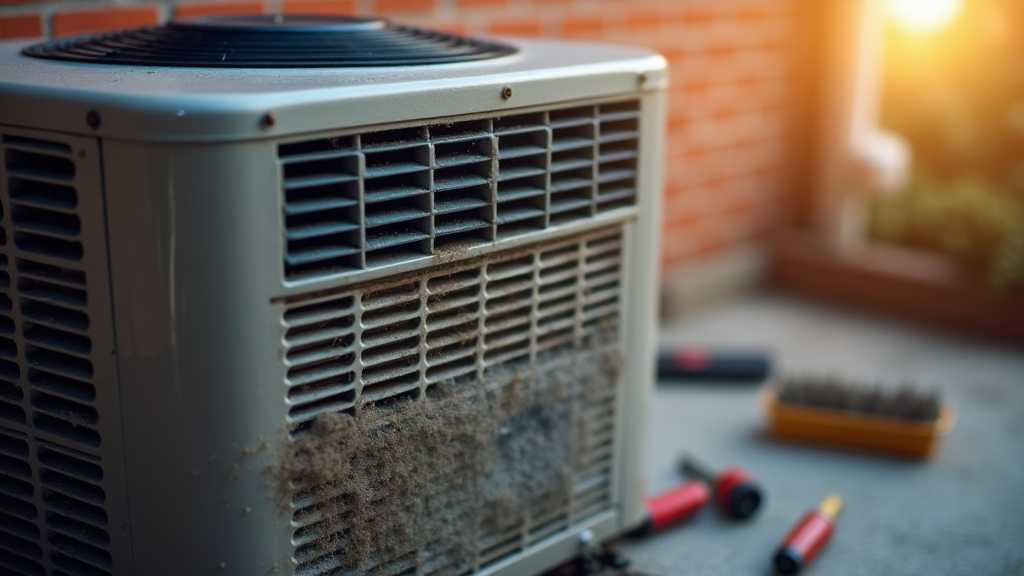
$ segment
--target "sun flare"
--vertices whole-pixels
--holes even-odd
[[[887,0],[888,12],[891,18],[900,26],[915,32],[930,32],[938,30],[951,22],[959,13],[962,7],[962,0]]]

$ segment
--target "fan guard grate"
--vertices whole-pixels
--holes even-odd
[[[395,26],[385,19],[344,17],[266,15],[262,16],[220,16],[171,21],[164,25],[45,42],[24,48],[23,54],[41,58],[105,64],[186,67],[243,68],[352,67],[429,65],[489,59],[516,53],[516,49],[510,46],[405,26]]]

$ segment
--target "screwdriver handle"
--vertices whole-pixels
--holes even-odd
[[[722,513],[735,520],[745,520],[750,518],[758,511],[764,496],[763,491],[757,481],[748,472],[738,467],[729,467],[716,474],[711,471],[691,456],[687,455],[681,461],[681,468],[684,474],[698,478],[707,483],[711,486],[716,504]]]
[[[805,515],[786,537],[775,552],[774,563],[777,571],[781,574],[787,576],[798,574],[808,565],[812,562],[830,538],[834,530],[834,520],[841,510],[842,501],[837,495],[829,495],[821,503],[817,509]]]
[[[708,488],[703,482],[691,481],[682,484],[648,499],[646,504],[647,512],[647,518],[644,524],[633,533],[640,536],[657,532],[682,521],[690,517],[706,504],[710,498],[710,493]]]
[[[687,347],[678,349],[662,350],[658,352],[657,375],[663,378],[686,379],[751,380],[764,380],[770,372],[770,361],[767,354],[758,352],[731,352],[713,351],[702,348]]]

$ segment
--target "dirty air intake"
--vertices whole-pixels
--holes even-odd
[[[236,17],[206,19],[42,44],[0,42],[0,572],[22,575],[520,575],[540,572],[576,555],[583,530],[607,540],[642,520],[641,448],[651,363],[665,70],[663,58],[632,48],[526,39],[476,40],[390,24],[380,19]]]

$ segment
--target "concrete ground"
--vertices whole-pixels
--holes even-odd
[[[641,571],[662,575],[769,575],[772,551],[796,521],[831,491],[840,494],[846,502],[831,542],[804,574],[832,576],[1024,575],[1024,350],[937,333],[777,296],[760,296],[663,330],[662,343],[729,348],[767,348],[772,352],[777,372],[835,373],[863,379],[908,380],[937,388],[958,408],[958,421],[934,458],[921,463],[868,454],[776,443],[763,437],[765,419],[758,403],[759,385],[661,382],[657,389],[650,419],[648,482],[652,494],[681,481],[676,468],[677,456],[688,451],[712,466],[742,465],[760,480],[768,495],[758,515],[746,523],[727,522],[707,507],[684,524],[643,540],[623,541],[621,549]]]

